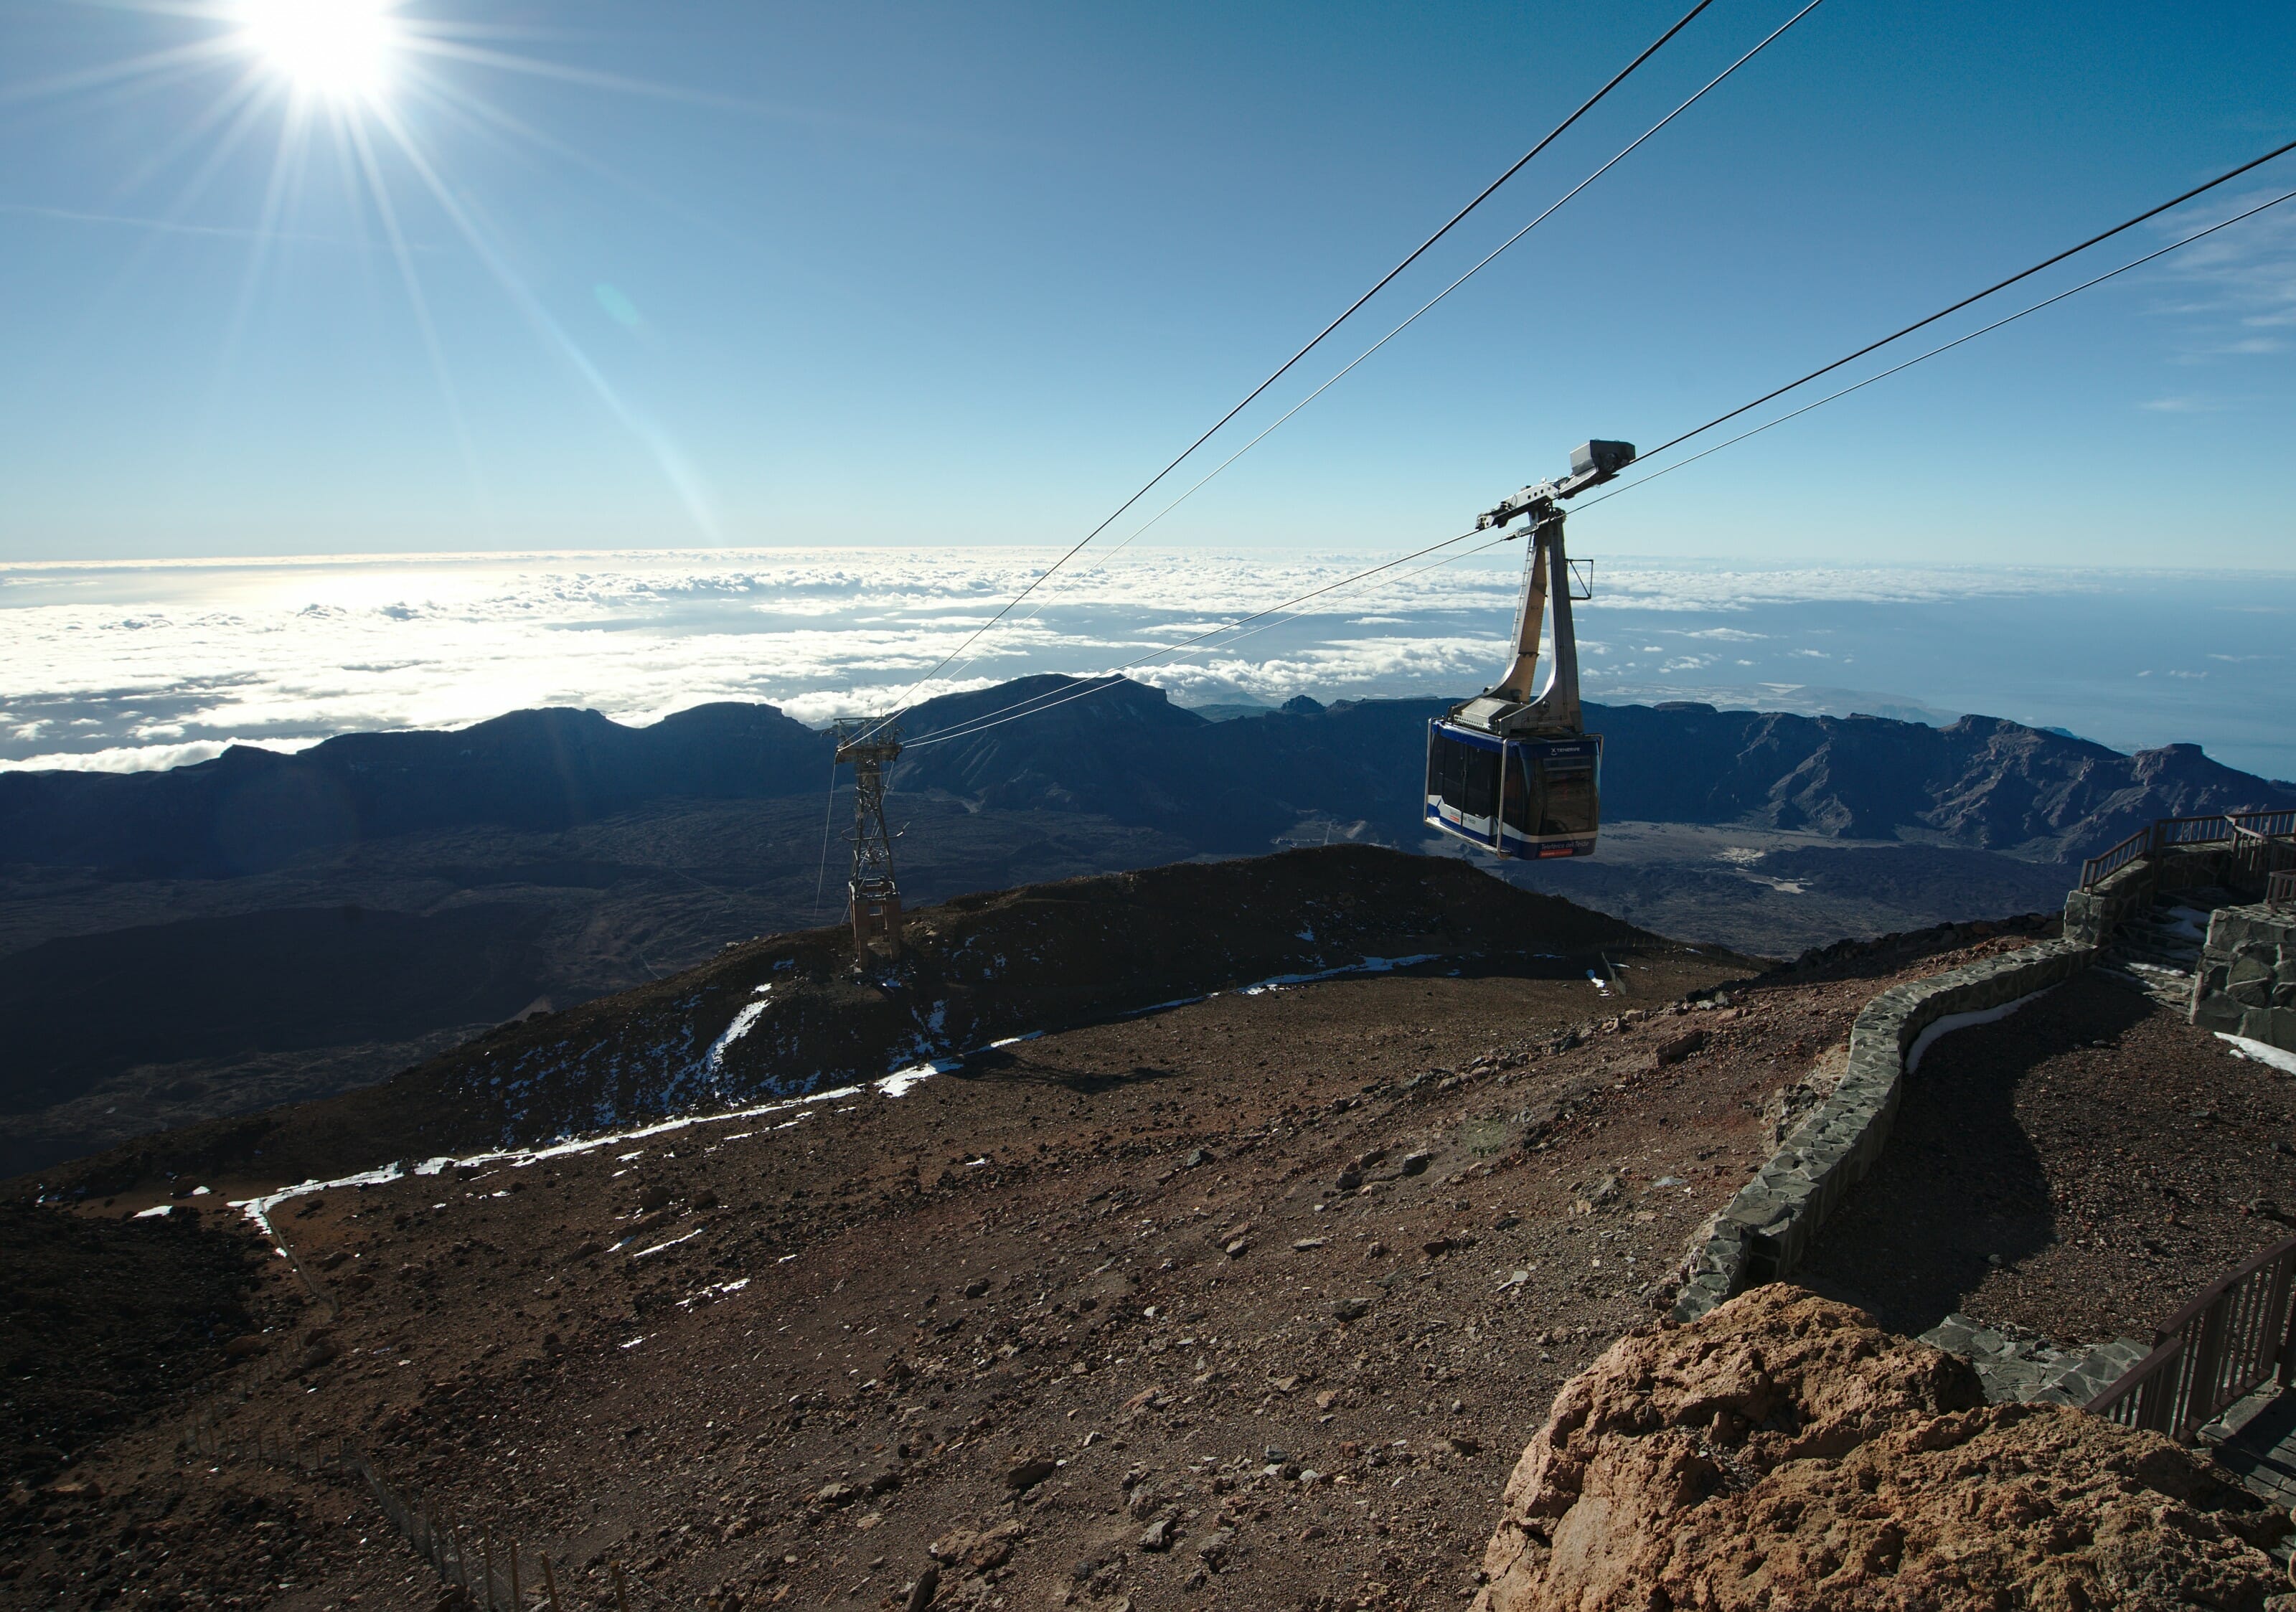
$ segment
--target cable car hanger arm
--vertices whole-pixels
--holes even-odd
[[[1504,526],[1522,515],[1538,513],[1591,488],[1609,481],[1635,459],[1636,450],[1628,443],[1593,439],[1571,450],[1571,472],[1559,482],[1549,480],[1522,488],[1477,518],[1477,531]]]

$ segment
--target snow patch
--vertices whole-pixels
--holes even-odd
[[[542,1148],[491,1150],[460,1158],[444,1157],[426,1161],[410,1172],[398,1162],[328,1181],[308,1180],[261,1196],[230,1203],[270,1233],[269,1215],[278,1205],[296,1197],[325,1191],[387,1184],[410,1174],[434,1174],[447,1166],[473,1166],[499,1163],[520,1169],[541,1161],[581,1154],[697,1125],[748,1119],[857,1096],[864,1088],[849,1085],[738,1109],[676,1117],[630,1130],[570,1139]],[[642,1157],[642,1150],[623,1158]]]
[[[641,1258],[682,1243],[697,1236],[706,1228],[698,1224],[691,1231],[682,1235],[649,1247],[632,1255],[632,1258]]]
[[[915,1086],[936,1075],[953,1071],[962,1067],[962,1060],[951,1059],[920,1063],[882,1077],[873,1083],[873,1088],[882,1097],[897,1099],[904,1096]]]
[[[1957,1030],[1996,1022],[2007,1017],[2055,987],[2050,986],[1990,1009],[1946,1016],[1932,1023],[1923,1031],[1906,1054],[1904,1066],[1907,1075],[1916,1071],[1925,1052],[1935,1041]]]
[[[723,1033],[710,1046],[706,1056],[706,1066],[713,1075],[720,1072],[726,1050],[748,1033],[769,1004],[762,995],[772,987],[768,985],[759,987],[759,1000],[744,1004]]]
[[[2223,1032],[2216,1032],[2217,1038],[2227,1043],[2227,1051],[2234,1057],[2262,1063],[2286,1074],[2296,1075],[2296,1054],[2257,1040]]]
[[[165,1217],[170,1215],[174,1206],[170,1204],[161,1204],[137,1212],[134,1217],[140,1218]]]
[[[1396,958],[1365,957],[1357,962],[1310,972],[1275,976],[1239,989],[1237,994],[1250,996],[1285,987],[1357,974],[1379,974],[1433,961],[1439,953],[1422,953]]]

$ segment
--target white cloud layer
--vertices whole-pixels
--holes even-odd
[[[0,566],[0,766],[145,770],[208,759],[234,742],[296,749],[346,731],[462,725],[523,707],[576,705],[638,724],[709,700],[770,701],[808,723],[888,707],[1042,570],[1051,551],[906,548],[874,550],[531,554]],[[1200,646],[1166,654],[1185,639],[1350,576],[1374,561],[1360,556],[1128,552],[1118,564],[1056,577],[920,692],[972,690],[1035,671],[1092,674],[1149,657],[1132,675],[1186,703],[1472,692],[1500,670],[1521,562],[1511,549],[1440,569],[1410,565]],[[1845,610],[1912,609],[2069,593],[2093,585],[2044,572],[1840,567],[1752,568],[1657,562],[1604,562],[1596,600],[1580,607],[1589,691],[1657,691],[1718,675],[1719,656],[1685,650],[1685,639],[1731,645],[1745,688],[1799,685],[1790,668]],[[1673,637],[1676,650],[1642,649],[1653,634]]]

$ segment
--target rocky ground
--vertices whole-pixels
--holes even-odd
[[[2024,942],[1984,926],[1833,953],[1747,984],[1743,961],[1648,941],[1572,967],[1420,970],[1239,994],[1012,1043],[892,1097],[877,1089],[514,1162],[500,1159],[286,1199],[275,1226],[341,1313],[331,1319],[275,1256],[255,1303],[295,1303],[300,1313],[236,1346],[247,1357],[9,1500],[0,1597],[15,1605],[432,1607],[440,1584],[356,1485],[248,1457],[192,1457],[181,1442],[194,1420],[232,1442],[316,1452],[354,1440],[395,1485],[440,1510],[478,1554],[519,1540],[529,1588],[542,1551],[568,1604],[609,1607],[618,1565],[635,1606],[905,1605],[930,1581],[939,1605],[1440,1606],[1471,1595],[1505,1472],[1566,1379],[1662,1303],[1684,1246],[1822,1084],[1857,1011],[1884,985]],[[86,1201],[82,1214],[119,1217],[153,1205],[152,1193]],[[265,1182],[204,1182],[235,1196]]]
[[[1474,1612],[1614,1612],[1652,1608],[1786,1612],[1852,1607],[1877,1612],[2114,1608],[2119,1612],[2179,1612],[2194,1607],[2275,1612],[2296,1603],[2267,1548],[2289,1533],[2289,1519],[2170,1440],[2054,1404],[1986,1404],[1976,1374],[1959,1358],[1875,1328],[1862,1312],[1775,1283],[1733,1299],[1690,1327],[1652,1326],[1622,1340],[1567,1388],[1513,1472],[1484,1563],[1489,1583]]]

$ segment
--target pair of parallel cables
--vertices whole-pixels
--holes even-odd
[[[1219,649],[1280,624],[1267,618],[1296,614],[1296,607],[1383,574],[1480,535],[1472,531],[1457,535],[1142,656],[1076,686],[1034,697],[918,738],[905,747],[912,749],[967,737],[1115,686],[1131,670],[1226,636]],[[2291,141],[1988,286],[1669,439],[1636,460],[1638,465],[2054,266],[2296,150]],[[1581,509],[1599,504],[2169,254],[2296,198],[2292,190],[2248,207],[2219,221],[1871,375],[1586,502]],[[1390,585],[1512,541],[1512,533],[1396,578]]]
[[[944,671],[1713,3],[1702,0],[1096,526],[909,687],[891,712],[869,724],[873,732],[906,710],[916,691]],[[1468,531],[1311,590],[1168,646],[1163,646],[1083,683],[1005,706],[909,741],[907,749],[972,736],[1115,686],[1125,673],[1223,638],[1230,644],[1296,615],[1299,606],[1377,577],[1471,538]],[[1645,462],[2296,150],[2290,142],[1672,438],[1639,457]],[[1118,552],[1684,112],[1816,8],[1813,0],[1234,453],[1118,544]],[[1588,501],[1588,508],[2182,248],[2296,197],[2296,191],[2264,202]],[[1392,585],[1487,550],[1507,540],[1504,536],[1390,580]]]

